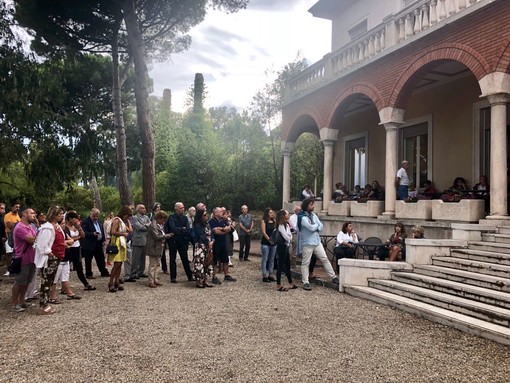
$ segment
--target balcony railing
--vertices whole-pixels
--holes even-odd
[[[332,81],[336,80],[383,56],[391,49],[392,51],[410,43],[412,39],[418,38],[443,24],[471,13],[491,3],[496,0],[421,0],[412,4],[396,14],[387,16],[381,24],[370,30],[335,52],[325,55],[323,59],[308,68],[287,82],[285,90],[285,98],[287,104],[311,92]]]

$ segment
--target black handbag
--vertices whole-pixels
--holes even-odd
[[[11,274],[19,274],[21,271],[21,267],[22,257],[15,257],[15,256],[11,258],[11,261],[8,267],[8,272]]]
[[[106,253],[114,255],[119,253],[119,250],[117,245],[110,243],[106,248]]]

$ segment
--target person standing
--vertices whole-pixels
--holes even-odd
[[[292,235],[290,225],[288,221],[289,219],[289,213],[285,210],[280,210],[276,217],[276,221],[277,229],[282,240],[277,242],[278,265],[277,270],[277,291],[284,292],[289,290],[287,289],[296,289],[297,287],[293,282],[291,271],[289,252],[289,247],[292,239]],[[281,283],[281,276],[284,269],[289,284],[289,288],[284,287]]]
[[[5,230],[5,235],[7,239],[10,233],[14,227],[20,220],[19,212],[20,206],[19,202],[15,202],[11,204],[11,209],[9,213],[5,214],[4,218]],[[5,263],[7,267],[9,266],[13,255],[13,248],[9,244],[7,240],[5,243]],[[6,271],[4,276],[9,276],[9,271]]]
[[[132,209],[128,206],[123,206],[120,210],[117,217],[113,217],[111,228],[111,243],[116,245],[118,249],[118,254],[108,254],[108,260],[113,263],[113,267],[111,273],[108,287],[109,291],[113,293],[124,290],[122,285],[120,276],[122,267],[122,263],[126,261],[128,252],[128,238],[133,230],[131,225]]]
[[[193,277],[188,258],[187,252],[190,239],[191,230],[189,226],[189,222],[187,218],[184,214],[185,208],[183,203],[177,202],[174,206],[175,213],[170,216],[164,226],[165,233],[170,234],[171,232],[174,236],[167,240],[170,256],[170,273],[171,283],[177,283],[176,257],[178,252],[189,282],[192,281]]]
[[[31,224],[36,221],[36,215],[34,209],[28,208],[21,212],[21,219],[18,225],[14,229],[13,235],[14,241],[14,247],[16,256],[21,258],[21,272],[15,276],[15,281],[12,288],[12,297],[13,311],[18,312],[24,311],[28,306],[25,302],[25,295],[30,281],[34,278],[36,270],[34,261],[35,257],[35,250],[33,247],[37,233],[35,227]],[[34,304],[30,303],[31,307]]]
[[[58,206],[51,206],[47,213],[47,222],[42,225],[37,235],[35,262],[36,268],[40,269],[41,280],[40,295],[40,305],[39,314],[44,315],[48,315],[52,314],[56,311],[49,305],[50,291],[53,284],[60,260],[59,253],[62,253],[62,258],[65,251],[65,239],[63,231],[59,230],[60,226],[59,223],[63,218],[64,210]]]
[[[405,159],[401,164],[401,168],[397,171],[395,184],[397,185],[397,196],[399,200],[405,200],[408,198],[409,186],[410,180],[407,171],[409,167],[409,162]]]
[[[238,216],[239,228],[238,232],[239,236],[239,261],[250,261],[249,256],[250,249],[251,243],[251,236],[254,224],[254,221],[252,215],[248,213],[248,206],[244,204],[241,208],[242,214]]]
[[[212,279],[214,275],[214,270],[212,256],[213,242],[211,236],[211,231],[208,222],[208,217],[205,210],[197,210],[196,218],[193,225],[193,232],[195,246],[194,253],[194,271],[196,282],[196,287],[200,288],[209,287],[215,287],[208,283],[208,279]]]
[[[275,214],[273,210],[268,206],[264,211],[260,226],[261,230],[261,264],[262,282],[274,282],[277,280],[271,275],[274,268],[274,263],[276,251],[276,244],[272,243],[270,240],[271,233],[276,229]]]
[[[99,218],[100,212],[98,208],[93,208],[91,211],[89,216],[83,221],[82,226],[85,236],[81,245],[83,254],[85,259],[85,273],[87,279],[95,279],[92,270],[92,259],[95,258],[97,266],[102,277],[109,277],[110,274],[105,266],[105,259],[103,251],[103,243],[105,240],[105,235],[103,226]]]
[[[323,225],[316,214],[314,212],[314,203],[313,199],[305,199],[302,204],[301,208],[304,213],[298,225],[300,226],[300,233],[302,244],[302,255],[303,257],[301,267],[303,289],[308,291],[312,289],[308,279],[309,275],[309,265],[312,254],[315,254],[322,263],[325,270],[332,280],[333,283],[338,284],[339,281],[328,259],[321,242],[319,233],[323,231]]]
[[[213,261],[215,265],[219,265],[218,268],[222,268],[224,275],[224,281],[232,282],[236,282],[236,279],[229,274],[228,259],[228,254],[226,236],[232,231],[232,227],[228,225],[223,215],[223,211],[221,207],[217,207],[213,209],[213,216],[209,221],[210,228],[213,234],[214,245],[213,246]],[[217,277],[213,277],[212,283],[219,284],[219,280]]]
[[[5,204],[0,202],[0,254],[0,259],[2,259],[5,251],[5,244],[7,240],[7,238],[5,232],[5,227],[4,218],[6,205]]]
[[[146,252],[149,258],[148,284],[149,288],[155,288],[161,285],[157,278],[157,273],[160,263],[161,256],[165,242],[165,240],[173,236],[173,234],[165,234],[163,228],[164,224],[168,217],[168,215],[164,210],[159,210],[153,215],[147,236]]]
[[[131,220],[133,231],[131,243],[132,249],[132,255],[130,279],[146,278],[145,269],[145,264],[147,236],[151,222],[151,220],[146,215],[146,207],[142,204],[138,204],[136,208],[137,213]]]

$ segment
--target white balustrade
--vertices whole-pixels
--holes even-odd
[[[292,95],[311,88],[316,88],[318,84],[337,78],[347,71],[360,66],[378,56],[388,48],[402,43],[406,40],[418,36],[428,29],[459,13],[470,12],[470,7],[485,0],[418,0],[395,15],[387,18],[384,23],[369,31],[339,50],[332,53],[328,57],[308,68],[287,84],[288,90],[286,94],[289,99]]]

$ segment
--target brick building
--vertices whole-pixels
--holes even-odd
[[[385,188],[385,198],[369,213],[358,213],[366,217],[407,219],[477,221],[483,218],[504,224],[508,218],[507,179],[508,150],[507,126],[510,86],[510,0],[319,0],[310,10],[314,16],[332,20],[332,51],[287,83],[282,127],[283,175],[283,203],[290,202],[290,166],[294,144],[302,133],[309,132],[318,136],[324,147],[324,197],[321,210],[330,214],[356,216],[360,207],[351,206],[347,214],[330,201],[335,182],[343,181],[351,191],[356,183],[365,184],[377,179]],[[400,163],[404,158],[410,162],[409,173],[419,189],[425,180],[433,180],[438,190],[448,189],[456,176],[464,177],[470,186],[476,184],[481,175],[487,175],[490,183],[490,210],[488,216],[476,201],[469,201],[458,210],[439,204],[443,201],[428,201],[410,213],[396,198],[394,179]]]

